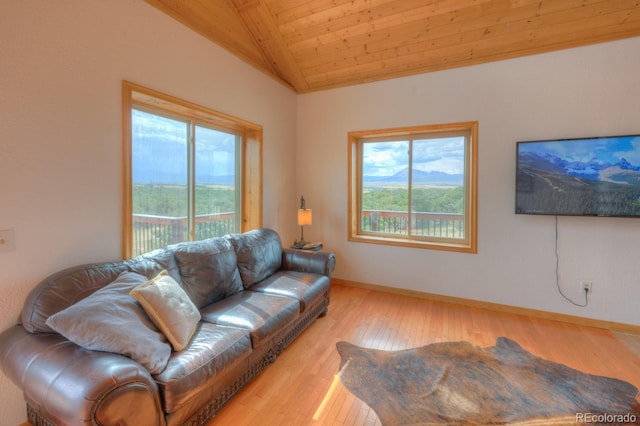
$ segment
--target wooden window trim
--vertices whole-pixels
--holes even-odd
[[[359,131],[348,132],[348,240],[355,242],[450,251],[469,253],[477,253],[477,203],[478,181],[478,121],[431,125]],[[463,132],[469,132],[470,136],[466,161],[465,180],[465,187],[467,191],[465,206],[466,227],[464,240],[440,239],[419,240],[412,238],[395,235],[378,235],[364,234],[360,232],[360,221],[361,201],[359,195],[359,188],[361,184],[362,159],[358,152],[358,141],[362,139],[377,140],[424,134],[440,134],[450,132]]]
[[[148,88],[123,80],[122,89],[123,106],[122,111],[122,161],[123,165],[122,238],[122,255],[124,259],[130,258],[132,254],[132,200],[131,115],[132,108],[136,105],[145,105],[209,124],[218,128],[241,134],[242,142],[241,232],[262,227],[263,196],[262,175],[262,150],[263,130],[261,126]]]

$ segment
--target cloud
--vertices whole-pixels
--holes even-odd
[[[413,168],[424,172],[438,171],[453,174],[464,174],[465,156],[465,142],[463,137],[451,137],[447,138],[415,140],[412,147]],[[393,142],[366,142],[363,146],[363,160],[364,176],[389,176],[409,167],[409,141],[395,141]]]
[[[396,142],[368,142],[363,144],[363,161],[364,175],[369,176],[387,176],[392,175],[408,167],[408,141],[400,141]]]
[[[520,152],[533,152],[539,154],[548,154],[553,155],[568,161],[584,162],[588,162],[595,158],[599,161],[603,163],[615,164],[624,158],[632,164],[636,166],[640,166],[640,136],[626,136],[624,137],[609,137],[585,139],[565,140],[555,140],[524,143],[520,145]]]
[[[413,152],[413,167],[422,171],[438,171],[453,174],[460,174],[464,173],[465,156],[465,141],[463,137],[452,137],[448,138],[421,140],[414,141]]]

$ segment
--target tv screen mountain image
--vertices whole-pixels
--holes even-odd
[[[517,143],[516,179],[516,201],[515,212],[519,214],[636,217],[640,217],[640,135],[617,136],[536,141],[523,141]]]

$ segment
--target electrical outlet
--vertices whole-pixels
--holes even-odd
[[[581,284],[581,289],[583,292],[585,291],[589,294],[593,293],[592,292],[592,282],[588,281],[582,281]]]

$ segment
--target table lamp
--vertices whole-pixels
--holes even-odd
[[[294,246],[301,247],[308,243],[304,239],[304,226],[312,224],[312,209],[307,209],[305,204],[305,200],[303,196],[301,196],[300,208],[298,210],[297,218],[298,224],[301,228],[301,236],[300,240],[294,242]]]

